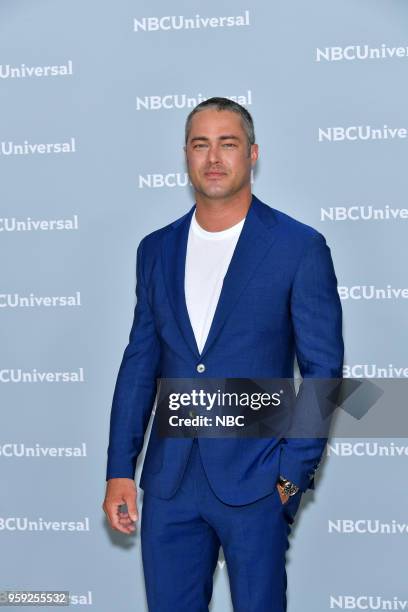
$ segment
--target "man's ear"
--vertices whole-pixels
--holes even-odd
[[[253,168],[258,159],[259,153],[259,149],[258,144],[255,144],[251,145],[251,152],[250,150],[251,162]]]

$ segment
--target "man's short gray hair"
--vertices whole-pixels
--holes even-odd
[[[237,113],[241,118],[248,142],[248,150],[255,142],[255,136],[254,125],[252,117],[248,110],[238,103],[227,98],[219,97],[212,97],[202,102],[195,107],[192,110],[187,117],[185,127],[185,143],[187,144],[193,116],[199,112],[208,109],[213,108],[219,111],[231,111]]]

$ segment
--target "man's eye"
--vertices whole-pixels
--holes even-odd
[[[236,147],[235,143],[225,143],[224,142],[223,147],[229,148],[233,148]]]
[[[206,147],[206,144],[204,143],[199,143],[201,144],[197,144],[192,148],[197,149],[201,149]]]

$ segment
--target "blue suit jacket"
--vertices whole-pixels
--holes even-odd
[[[121,477],[134,478],[137,458],[141,450],[156,394],[156,378],[165,378],[292,378],[294,371],[294,358],[296,354],[302,377],[341,378],[343,363],[342,312],[330,251],[322,234],[282,212],[268,206],[253,196],[244,224],[223,283],[220,297],[203,351],[199,353],[187,311],[184,288],[184,274],[188,231],[195,207],[176,221],[146,236],[140,243],[137,253],[136,306],[128,343],[124,352],[113,395],[108,453],[107,478]],[[273,491],[280,473],[304,490],[314,487],[314,476],[326,443],[322,438],[293,439],[261,438],[200,438],[199,442],[203,463],[213,491],[225,502],[236,505],[249,503]],[[154,419],[140,481],[140,487],[159,497],[170,498],[177,489],[185,468],[192,442],[192,438],[159,438]],[[197,364],[204,364],[205,372],[198,373]]]

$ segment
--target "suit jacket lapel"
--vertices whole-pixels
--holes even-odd
[[[276,237],[276,232],[271,230],[270,224],[275,225],[275,221],[271,217],[266,220],[261,219],[259,215],[261,206],[260,202],[253,196],[248,212],[223,283],[221,292],[207,339],[200,357],[202,359],[219,334],[227,318],[242,292]]]
[[[195,204],[186,215],[174,223],[171,230],[167,233],[162,243],[162,260],[166,287],[174,315],[184,339],[195,356],[198,360],[200,355],[197,345],[189,317],[186,303],[184,286],[185,274],[185,266],[188,236],[191,218],[195,210]]]
[[[271,246],[276,237],[276,224],[271,208],[268,215],[263,215],[262,204],[253,196],[248,212],[223,283],[220,295],[206,342],[200,356],[186,305],[184,285],[185,275],[185,265],[188,235],[192,215],[195,210],[195,204],[187,214],[174,224],[172,230],[168,232],[163,243],[162,254],[166,285],[176,320],[187,343],[198,361],[202,359],[219,334],[229,314],[251,277]]]

